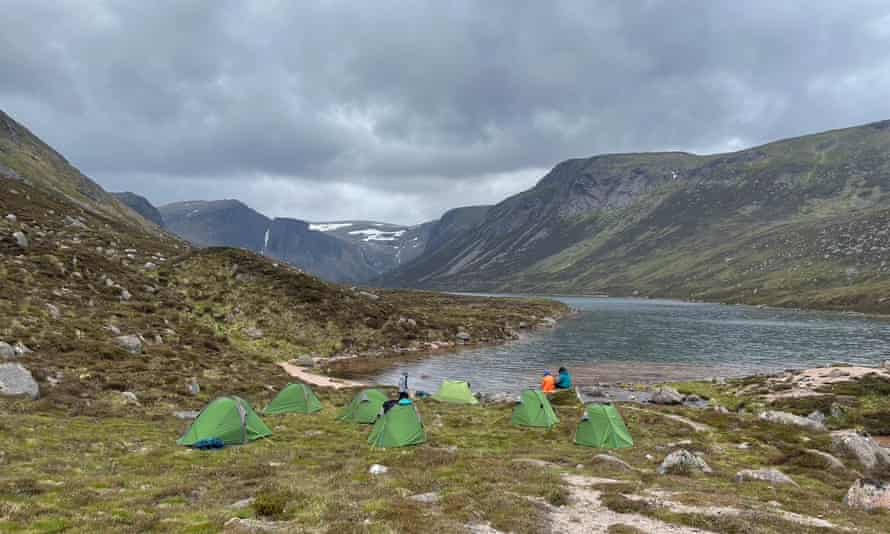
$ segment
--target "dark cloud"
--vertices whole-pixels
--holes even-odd
[[[490,202],[529,186],[540,173],[562,159],[604,152],[674,149],[709,151],[734,149],[782,137],[890,117],[890,5],[883,1],[807,2],[704,2],[691,0],[518,2],[511,1],[397,2],[276,2],[271,0],[135,1],[61,0],[57,2],[3,0],[0,27],[0,104],[109,188],[137,190],[157,202],[189,198],[239,197],[272,214],[312,218],[370,217],[408,222],[431,218],[453,205]]]

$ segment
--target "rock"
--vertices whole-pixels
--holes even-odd
[[[743,442],[743,443],[738,444],[736,448],[742,450],[747,450],[751,448],[751,444],[747,442]]]
[[[887,483],[875,480],[867,480],[859,479],[850,487],[844,499],[844,504],[852,508],[864,510],[890,509],[890,483]]]
[[[131,403],[139,404],[139,401],[137,396],[133,392],[129,391],[125,391],[121,393],[122,398],[128,402],[133,402]]]
[[[116,326],[114,325],[110,325],[106,328],[114,335],[120,335],[121,333],[120,329]]]
[[[683,401],[683,396],[678,393],[675,389],[668,387],[659,387],[652,396],[650,402],[663,405],[670,405],[681,404]]]
[[[142,354],[143,348],[143,344],[140,338],[135,335],[123,335],[115,338],[117,344],[130,353],[136,355]]]
[[[245,332],[246,335],[252,339],[260,339],[264,337],[264,332],[260,329],[256,327],[249,327]]]
[[[15,344],[13,348],[15,352],[16,356],[20,357],[34,352],[20,341]]]
[[[630,471],[635,471],[636,469],[629,464],[623,460],[614,456],[607,454],[596,454],[593,458],[593,463],[600,463],[621,468],[622,469]]]
[[[792,425],[808,429],[814,431],[825,431],[826,429],[823,423],[789,413],[777,411],[767,411],[761,413],[759,417],[761,420],[776,424]]]
[[[773,469],[752,470],[746,469],[736,473],[735,478],[736,482],[746,482],[751,481],[766,482],[771,484],[780,485],[788,484],[796,486],[798,485],[789,477],[780,471]]]
[[[17,222],[17,218],[16,215],[10,213],[5,216],[5,220],[13,224]]]
[[[360,295],[371,300],[375,301],[381,298],[377,295],[369,292],[363,291],[362,291],[358,293]]]
[[[826,417],[821,411],[817,410],[807,416],[807,418],[820,424],[824,424]]]
[[[17,356],[16,352],[14,348],[8,344],[4,342],[0,342],[0,359],[12,359]]]
[[[425,504],[437,504],[441,499],[441,495],[437,492],[430,492],[428,493],[419,494],[408,497],[411,500]]]
[[[186,390],[190,395],[195,396],[199,394],[201,389],[198,383],[194,377],[186,384]]]
[[[19,247],[25,249],[29,248],[29,242],[27,238],[24,233],[20,231],[15,231],[12,235]]]
[[[702,458],[684,449],[680,449],[669,454],[658,468],[657,473],[661,475],[670,474],[682,474],[686,475],[698,472],[707,473],[712,473],[712,470]]]
[[[157,269],[158,267],[155,263],[151,262],[144,263],[143,270],[148,271],[153,271]]]
[[[886,467],[890,467],[890,450],[884,448],[865,435],[860,434],[854,431],[846,431],[832,432],[832,444],[834,449],[840,453],[849,455],[859,462],[868,472]]]
[[[651,462],[654,461],[655,461],[655,457],[651,454],[646,454],[645,457],[646,460]]]
[[[689,439],[686,439],[672,442],[662,446],[657,446],[656,448],[661,450],[674,449],[682,447],[691,446],[693,443],[693,441]]]
[[[129,301],[132,297],[131,293],[126,289],[122,287],[120,295],[120,300],[123,301]]]
[[[471,337],[467,332],[461,331],[455,335],[455,338],[465,343],[470,341]]]
[[[306,367],[311,368],[315,366],[315,360],[310,356],[304,355],[294,360],[294,364],[302,367]]]
[[[379,464],[374,464],[369,468],[369,473],[376,476],[385,474],[389,471],[387,467]]]
[[[234,517],[225,522],[223,529],[224,532],[234,534],[259,534],[273,532],[285,532],[288,524],[274,521],[266,521],[254,519],[245,519]]]
[[[250,498],[243,499],[236,502],[229,506],[229,508],[234,509],[245,509],[253,505],[255,501],[255,497],[248,497]]]
[[[840,419],[846,416],[846,411],[843,406],[836,402],[832,402],[830,409],[830,416],[835,419]]]
[[[58,307],[52,304],[48,303],[45,306],[52,319],[57,320],[60,318],[60,311]]]
[[[702,398],[697,395],[691,394],[692,395],[687,395],[683,398],[684,402],[695,403],[702,402]]]
[[[804,452],[819,459],[824,463],[823,467],[835,471],[845,471],[846,469],[845,465],[836,457],[828,453],[814,449],[805,449]]]
[[[35,400],[39,397],[39,387],[30,371],[20,364],[16,363],[5,363],[0,365],[0,395],[5,396],[26,396]]]
[[[201,413],[197,411],[177,411],[173,412],[173,416],[179,419],[184,420],[192,420],[197,418]]]

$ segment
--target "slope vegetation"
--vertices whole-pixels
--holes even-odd
[[[385,279],[387,285],[449,289],[527,292],[611,293],[814,307],[890,311],[890,266],[887,197],[890,186],[890,121],[781,141],[735,153],[706,156],[676,153],[606,155],[560,163],[532,189],[510,198],[488,210],[484,222],[428,252]]]

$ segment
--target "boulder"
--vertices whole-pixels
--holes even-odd
[[[245,331],[246,335],[252,339],[260,339],[264,337],[264,331],[256,327],[250,327]]]
[[[736,482],[748,482],[750,481],[765,482],[776,485],[797,485],[792,479],[780,471],[773,469],[752,470],[746,469],[736,473],[735,478]]]
[[[761,420],[776,424],[792,425],[808,429],[814,431],[826,431],[824,424],[809,418],[798,416],[790,413],[778,411],[767,411],[761,413],[759,417]]]
[[[120,294],[120,300],[123,301],[129,301],[132,297],[131,293],[125,288],[122,288]]]
[[[143,348],[143,344],[140,338],[135,335],[123,335],[115,338],[118,345],[128,352],[135,355],[142,354]]]
[[[846,411],[843,406],[836,402],[832,402],[830,406],[830,416],[835,419],[841,419],[846,415]]]
[[[191,420],[195,419],[200,415],[200,411],[177,411],[173,412],[173,416],[178,419],[185,420]]]
[[[596,463],[608,465],[620,468],[621,469],[631,471],[637,470],[629,464],[623,460],[614,456],[607,454],[596,454],[593,458],[593,462]]]
[[[58,307],[52,304],[48,303],[45,306],[52,319],[56,320],[60,318],[60,311]]]
[[[196,396],[200,393],[201,389],[199,384],[195,378],[193,378],[188,382],[186,384],[186,389],[187,393],[193,396]]]
[[[471,337],[467,332],[461,331],[455,335],[456,339],[457,339],[465,343],[470,341]]]
[[[17,355],[15,349],[7,343],[3,342],[0,342],[0,359],[14,359]]]
[[[682,404],[683,400],[683,396],[673,388],[667,387],[660,387],[652,395],[650,402],[663,405],[671,405]]]
[[[863,466],[867,472],[883,468],[890,468],[890,450],[883,448],[869,437],[850,430],[845,430],[832,433],[832,446],[837,452],[851,456]]]
[[[418,494],[407,497],[411,500],[425,504],[437,504],[441,499],[441,495],[437,492],[430,492],[428,493]]]
[[[817,410],[808,415],[807,418],[820,424],[824,424],[826,417],[821,411]]]
[[[808,455],[816,458],[823,462],[823,467],[830,470],[837,471],[845,471],[846,469],[845,465],[836,457],[828,453],[814,449],[805,449],[804,452]]]
[[[844,499],[844,503],[849,507],[868,511],[873,510],[885,509],[886,510],[890,509],[890,483],[887,483],[875,480],[869,480],[859,479],[850,487]]]
[[[16,215],[10,213],[5,216],[5,220],[13,224],[17,222],[17,218]]]
[[[157,269],[157,265],[152,262],[148,262],[144,264],[143,269],[143,270],[148,271],[153,271]]]
[[[39,399],[39,387],[32,375],[30,371],[20,364],[16,363],[5,363],[0,365],[0,395],[5,396],[26,396],[32,399]]]
[[[12,236],[20,248],[27,249],[29,246],[29,242],[27,238],[24,233],[20,231],[17,231],[12,234]]]
[[[369,472],[372,475],[382,475],[387,473],[388,469],[386,466],[378,464],[374,464],[370,467]]]
[[[120,394],[125,401],[137,404],[139,404],[139,402],[138,398],[135,393],[134,393],[130,391],[125,391]]]
[[[657,469],[657,473],[661,475],[674,474],[712,473],[712,469],[708,465],[702,458],[684,449],[680,449],[669,454]]]

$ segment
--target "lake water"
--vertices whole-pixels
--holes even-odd
[[[581,385],[603,382],[648,382],[742,375],[816,366],[840,362],[875,365],[890,357],[890,323],[837,313],[808,312],[659,300],[573,297],[557,298],[581,312],[561,321],[555,329],[535,332],[523,340],[499,346],[468,349],[398,364],[371,377],[371,381],[387,385],[395,385],[401,372],[409,372],[411,388],[434,392],[444,378],[468,380],[477,392],[511,391],[538,384],[545,368],[555,372],[560,365],[568,367]]]

